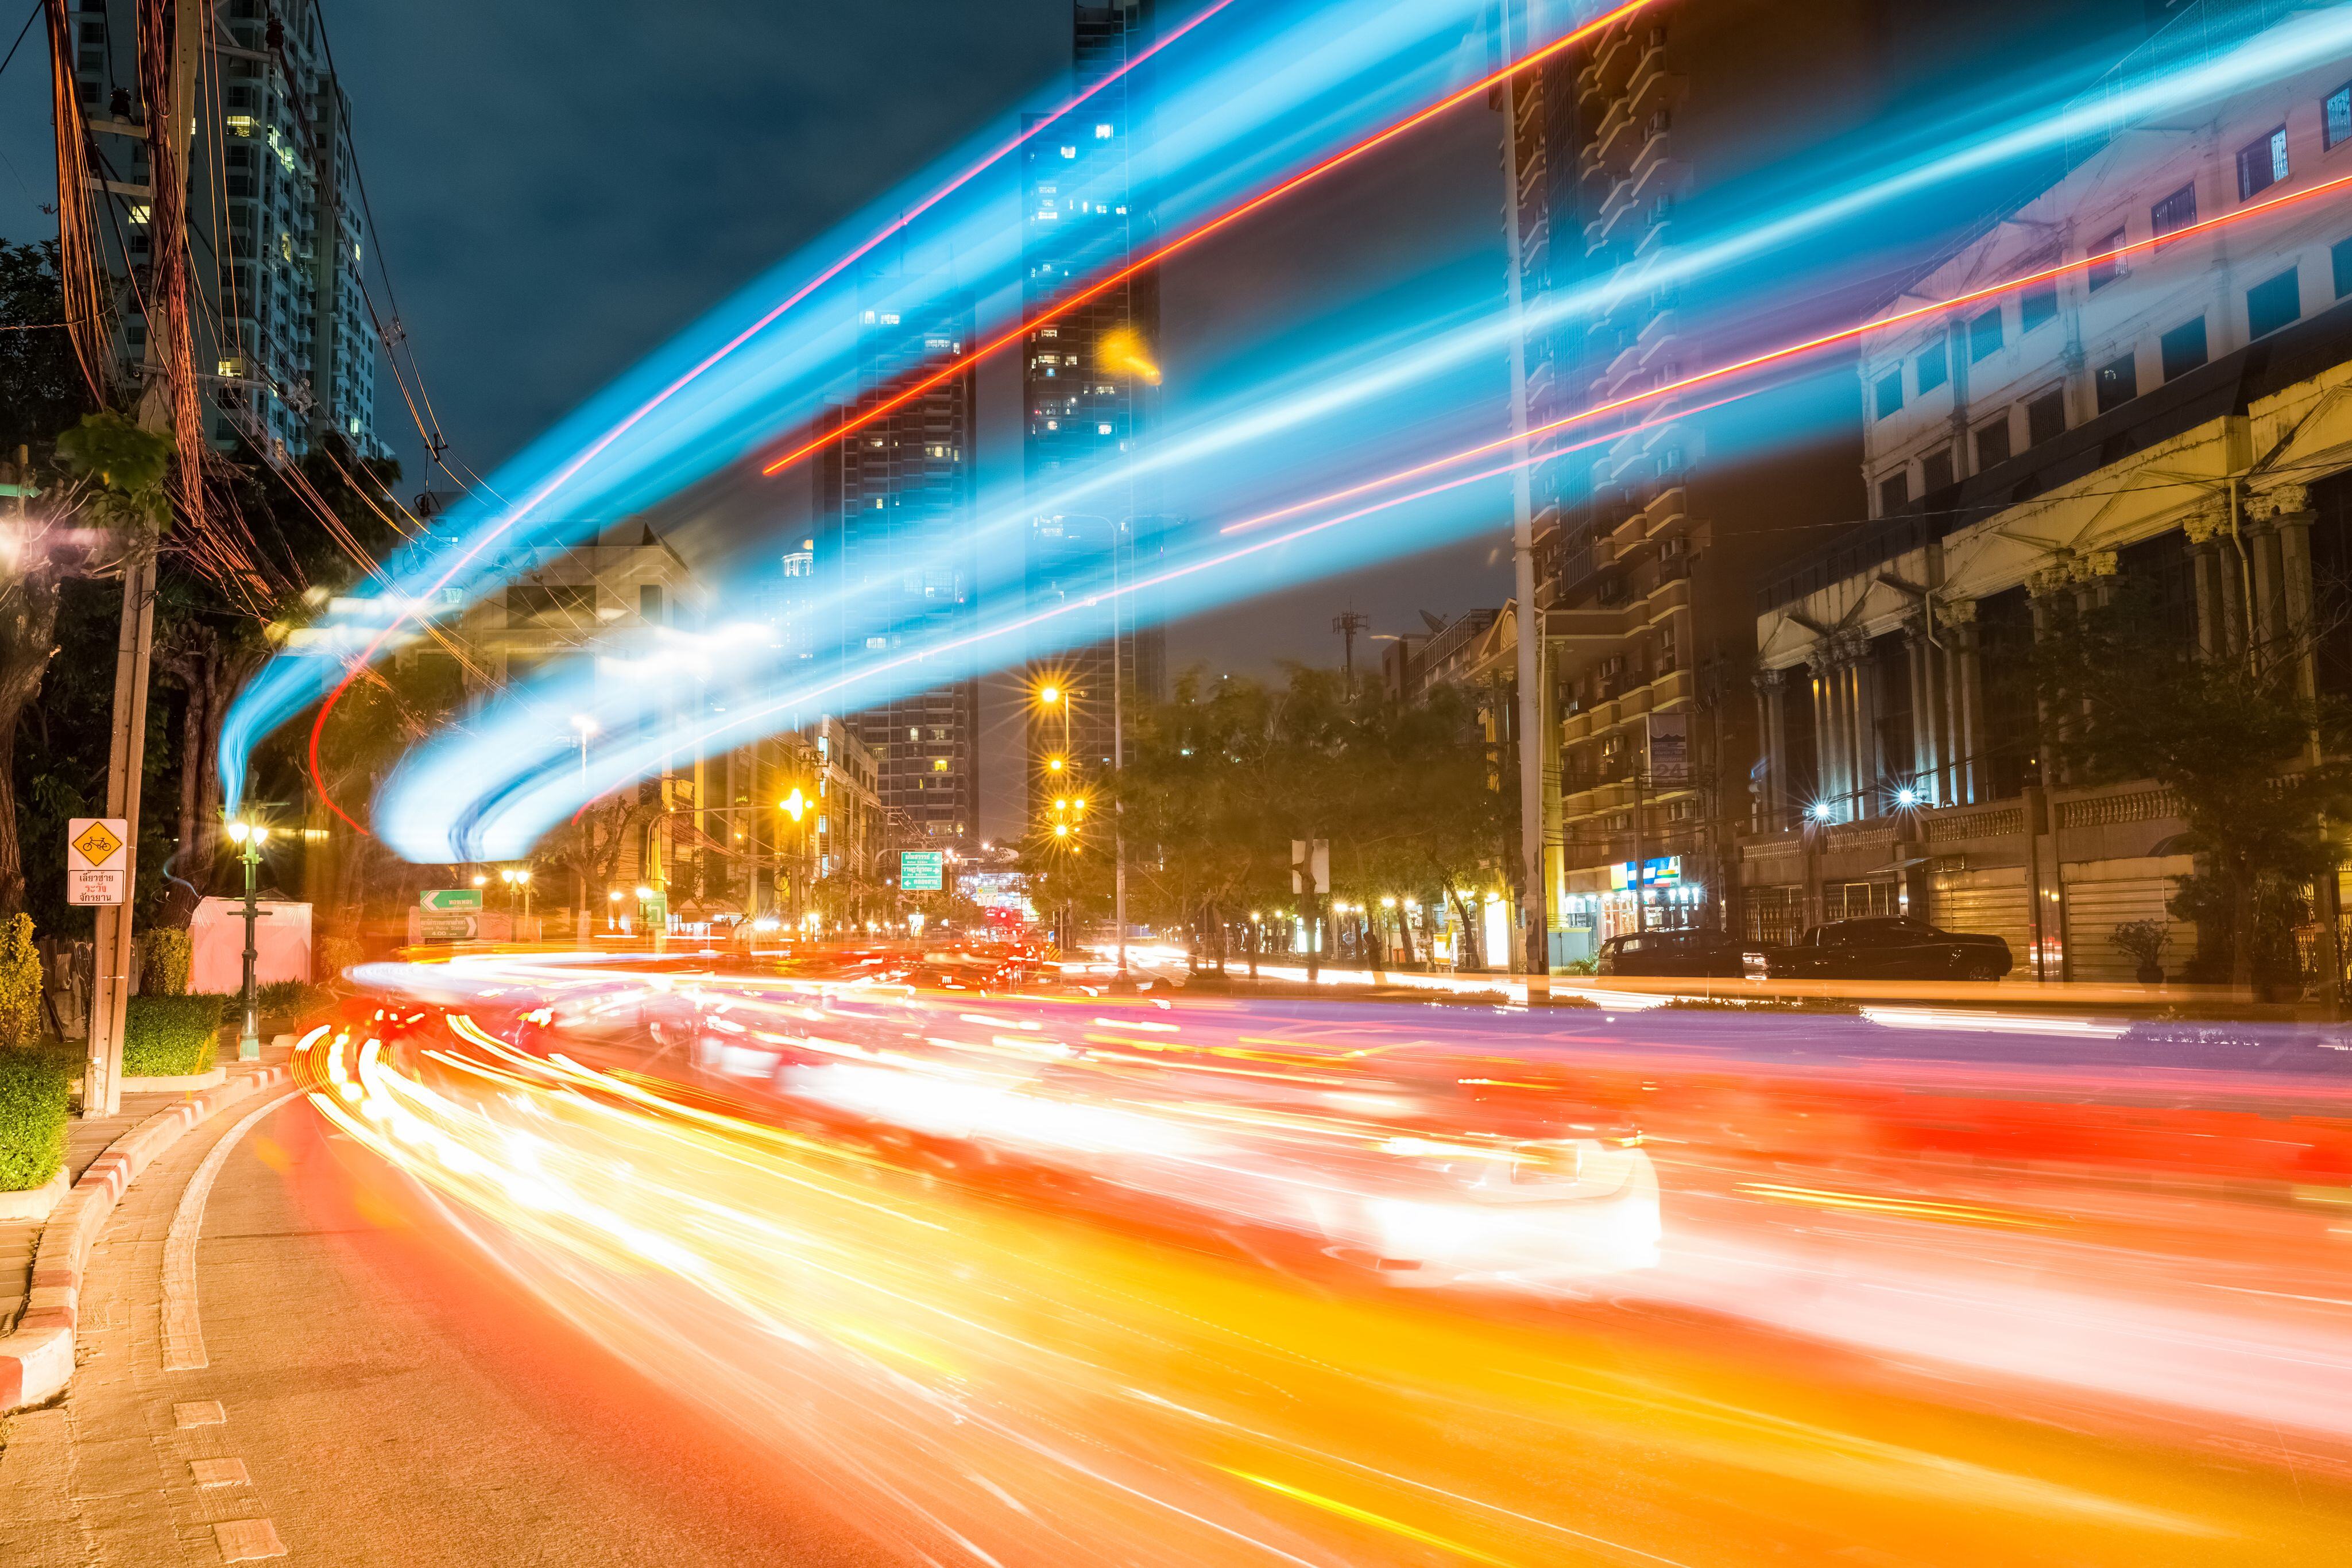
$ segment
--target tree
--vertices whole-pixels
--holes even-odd
[[[170,516],[166,485],[172,449],[169,436],[142,431],[110,410],[88,415],[55,440],[51,465],[33,471],[45,491],[37,517],[17,526],[0,561],[0,912],[25,908],[26,877],[19,826],[25,815],[17,792],[16,742],[24,714],[38,695],[58,646],[58,625],[67,584],[78,579],[118,574],[132,552],[152,549]]]
[[[2265,931],[2292,930],[2291,910],[2312,880],[2332,872],[2339,857],[2323,821],[2352,817],[2352,768],[2340,758],[2344,741],[2352,736],[2352,706],[2303,691],[2308,629],[2252,648],[2205,657],[2183,638],[2179,624],[2127,584],[2110,603],[2080,610],[2062,603],[2046,623],[2035,663],[2044,723],[2043,747],[2071,775],[2092,784],[2147,779],[2169,789],[2204,867],[2183,882],[2174,912],[2219,936],[2227,947],[2231,984],[2244,988],[2255,982]]]
[[[31,447],[44,461],[54,437],[94,407],[64,324],[64,301],[56,240],[26,245],[0,240],[0,460],[13,461],[18,446]]]
[[[1187,926],[1222,964],[1227,930],[1254,910],[1288,902],[1292,841],[1328,839],[1334,892],[1364,907],[1366,926],[1384,896],[1452,907],[1471,932],[1471,895],[1506,862],[1516,818],[1515,773],[1488,739],[1474,696],[1444,687],[1410,705],[1372,693],[1350,696],[1338,673],[1291,666],[1282,687],[1189,672],[1169,703],[1141,706],[1129,733],[1126,768],[1095,790],[1123,806],[1131,915]],[[1075,849],[1043,822],[1029,844],[1041,904],[1101,906],[1110,885],[1108,825],[1097,799]]]

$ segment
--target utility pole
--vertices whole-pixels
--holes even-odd
[[[1352,701],[1356,694],[1356,680],[1353,661],[1353,645],[1357,633],[1369,626],[1369,618],[1351,609],[1334,618],[1331,630],[1343,637],[1345,680],[1347,696]]]
[[[1123,835],[1123,689],[1126,684],[1120,592],[1120,560],[1123,540],[1133,523],[1132,514],[1113,530],[1112,593],[1113,773],[1114,901],[1117,954],[1116,983],[1123,987],[1129,982],[1127,937],[1127,885]]]
[[[94,979],[80,1114],[89,1119],[120,1113],[123,1035],[131,976],[142,786],[156,582],[156,553],[150,540],[139,539],[126,562],[110,738],[106,814],[125,821],[126,876],[123,904],[99,906],[96,914]],[[203,36],[203,0],[141,0],[142,5],[172,5],[172,57],[168,71],[142,70],[142,82],[167,81],[168,101],[145,104],[150,127],[151,211],[177,213],[179,221],[156,224],[152,231],[161,245],[184,247],[185,160],[192,141],[194,80]],[[171,279],[174,298],[150,293],[139,425],[149,432],[169,432],[173,426],[173,402],[160,327],[185,319],[187,270],[184,256],[152,270],[158,285]],[[201,486],[201,474],[183,472],[183,486]]]
[[[1509,316],[1509,381],[1513,463],[1513,546],[1517,624],[1517,723],[1520,794],[1520,894],[1521,965],[1527,977],[1528,1006],[1546,1005],[1549,994],[1542,789],[1544,745],[1541,693],[1542,614],[1537,604],[1528,442],[1528,412],[1517,107],[1517,76],[1506,77],[1503,84],[1505,198],[1507,302]],[[1505,62],[1513,57],[1510,0],[1498,0],[1499,38]]]

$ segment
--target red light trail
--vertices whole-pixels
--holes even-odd
[[[800,444],[761,468],[762,475],[772,476],[831,443],[862,429],[1020,340],[1035,328],[1055,320],[1129,279],[1329,172],[1347,164],[1525,70],[1571,47],[1619,20],[1657,4],[1660,0],[1630,0],[1574,30],[1329,156],[1254,197],[1207,220],[999,336],[950,359],[944,366],[862,413]]]
[[[2352,187],[2352,175],[2345,175],[2312,187],[2153,236],[2058,264],[2007,280],[1777,348],[1581,410],[1527,431],[1524,439],[1531,440],[1823,349],[2069,275]],[[1510,446],[1523,437],[1507,434],[1375,478],[1300,501],[1224,526],[1221,534],[1244,532],[1321,506],[1346,500]],[[1607,440],[1654,426],[1662,418],[1609,434]],[[1556,452],[1532,455],[1527,465],[1564,454]],[[1454,486],[1450,484],[1402,499],[1416,498]],[[1523,465],[1515,462],[1488,473],[1506,474]]]
[[[1232,0],[1213,0],[1202,12],[1171,31],[1096,84],[1076,94],[1025,131],[1001,144],[845,255],[641,405],[563,466],[457,556],[422,598],[429,599],[447,586],[457,574],[590,462],[674,396],[775,322],[814,293],[991,167],[1099,93],[1235,3]],[[346,673],[324,700],[310,729],[307,752],[309,770],[324,805],[347,825],[365,836],[370,831],[341,808],[327,787],[320,763],[320,740],[327,719],[361,671],[367,667],[399,627],[415,615],[404,610],[348,664]]]

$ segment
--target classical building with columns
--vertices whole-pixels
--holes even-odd
[[[2116,116],[2096,144],[2074,148],[2063,178],[1997,218],[1911,283],[1860,349],[1871,518],[1758,588],[1756,710],[1764,752],[1751,782],[1752,832],[1739,846],[1738,917],[1749,936],[1768,940],[1822,919],[1896,911],[2007,937],[2026,977],[2126,979],[2134,964],[2112,941],[2119,924],[2170,921],[2178,967],[2196,936],[2165,909],[2179,877],[2193,869],[2173,800],[2152,784],[2081,788],[2042,755],[2026,656],[2054,608],[2102,600],[2126,580],[2163,605],[2204,656],[2227,657],[2255,643],[2310,646],[2303,678],[2313,690],[2352,693],[2352,198],[2329,194],[2218,225],[2211,222],[2352,174],[2352,59],[2337,57],[2199,112],[2144,124]],[[1919,307],[2177,233],[2180,237],[1944,312],[1895,319]]]

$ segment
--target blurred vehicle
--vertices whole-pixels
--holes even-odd
[[[1913,919],[1887,916],[1837,921],[1809,928],[1796,943],[1764,949],[1765,970],[1772,979],[1832,978],[1864,980],[1997,980],[2009,972],[2014,964],[2007,942],[1996,936],[1948,932]]]
[[[1596,973],[1601,976],[1741,977],[1747,972],[1745,946],[1723,932],[1710,929],[1675,929],[1627,934],[1611,937],[1601,945],[1596,962]]]

